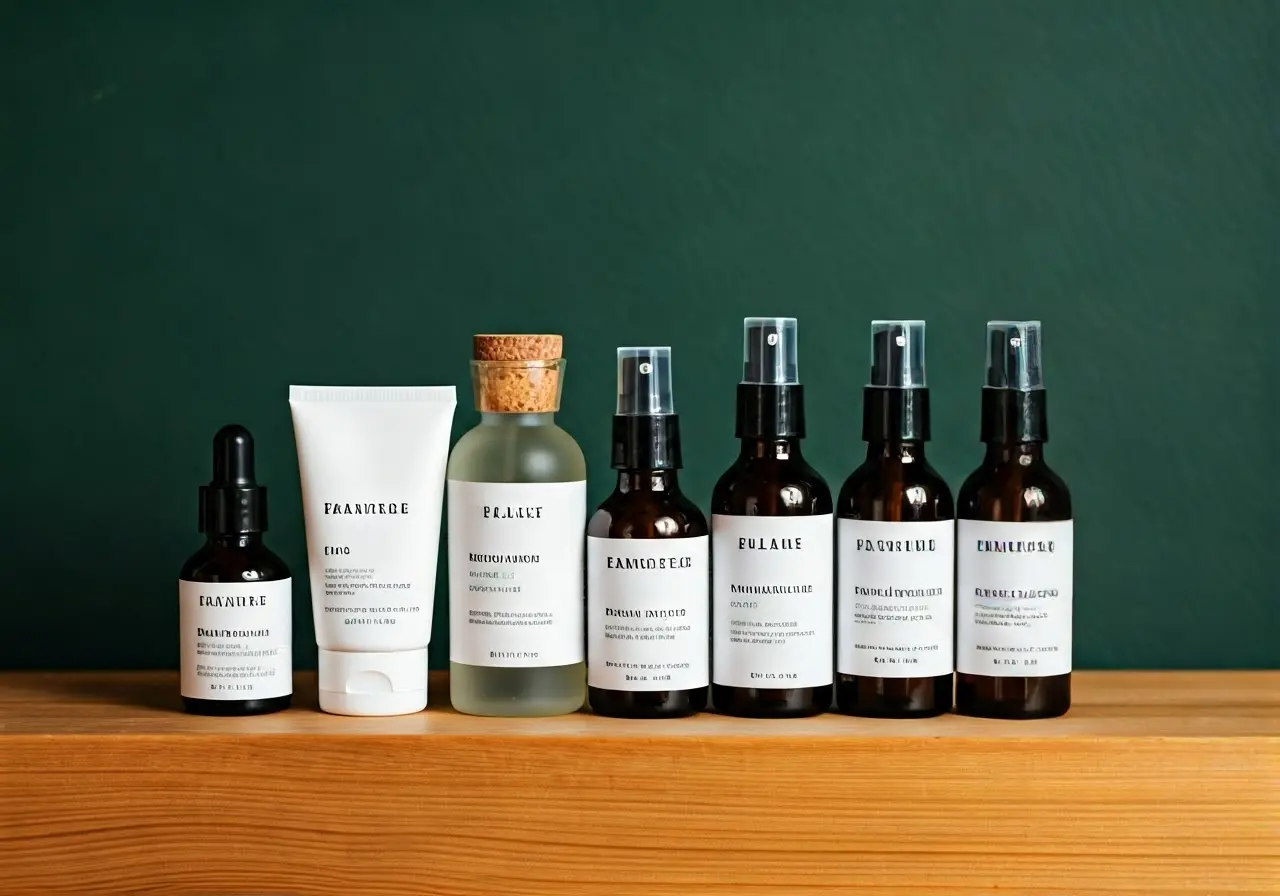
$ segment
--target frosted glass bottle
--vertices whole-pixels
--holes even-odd
[[[574,712],[582,707],[586,697],[582,576],[584,546],[586,469],[583,453],[575,440],[555,423],[564,364],[559,336],[477,336],[472,371],[480,422],[457,442],[448,463],[451,664],[451,701],[455,709],[468,714],[498,716],[542,716]],[[494,620],[524,614],[550,615],[550,624],[515,627]],[[520,594],[473,596],[476,588],[496,590],[519,588]],[[535,665],[509,665],[524,662],[550,663]]]

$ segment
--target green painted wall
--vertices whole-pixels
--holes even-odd
[[[0,627],[0,665],[14,667],[151,667],[177,664],[175,572],[195,546],[195,488],[208,477],[208,439],[220,424],[238,420],[256,432],[274,520],[270,541],[296,570],[298,664],[314,665],[297,474],[285,391],[289,383],[465,385],[473,331],[563,331],[570,360],[562,421],[588,451],[593,502],[611,487],[607,458],[616,344],[673,344],[687,455],[686,489],[705,505],[715,478],[733,457],[732,414],[744,314],[797,315],[811,411],[809,454],[835,487],[856,463],[868,319],[905,316],[929,320],[936,464],[956,487],[982,453],[976,439],[986,319],[1039,316],[1045,324],[1055,464],[1073,487],[1077,511],[1077,664],[1086,667],[1274,667],[1280,659],[1276,398],[1280,279],[1280,6],[1273,2],[940,2],[318,3],[0,2],[0,286],[7,413],[3,427],[4,623]],[[447,658],[442,592],[432,659]],[[464,404],[456,432],[476,419]]]

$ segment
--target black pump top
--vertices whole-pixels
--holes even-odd
[[[924,320],[874,320],[871,325],[871,364],[870,381],[864,390],[863,417],[863,439],[868,442],[899,441],[928,441],[930,436],[929,392],[926,386],[925,325]]]
[[[803,394],[798,375],[798,324],[795,318],[753,317],[744,319],[743,377],[737,388],[736,438],[742,439],[800,438],[805,435]]]
[[[251,433],[243,426],[231,424],[221,428],[213,438],[213,479],[199,490],[199,531],[212,536],[226,536],[261,532],[267,529],[266,487],[257,485],[254,472],[254,443]]]

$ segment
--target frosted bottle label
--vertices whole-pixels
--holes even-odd
[[[713,561],[713,682],[725,686],[760,688],[792,688],[830,685],[833,680],[833,516],[775,517],[716,515],[712,519]]]
[[[955,521],[915,522],[888,522],[839,519],[838,524],[838,670],[845,674],[891,678],[928,677],[952,674],[953,670]]]
[[[1047,676],[1069,673],[1072,666],[1073,522],[1013,523],[959,520],[957,531],[957,670],[963,673],[1002,677]]]
[[[489,483],[448,480],[448,547],[450,594],[450,657],[453,662],[486,667],[549,667],[576,664],[584,661],[583,634],[583,534],[586,510],[586,481],[558,483]]]
[[[291,579],[262,582],[208,583],[179,580],[180,694],[185,697],[213,700],[253,700],[274,698],[292,694],[292,602]]]
[[[688,690],[708,685],[709,647],[709,537],[702,536],[686,538],[636,539],[587,537],[587,594],[588,682],[592,687],[628,691]]]

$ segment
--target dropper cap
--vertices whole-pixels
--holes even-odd
[[[616,414],[628,416],[649,416],[674,414],[672,369],[670,347],[619,347],[617,351],[617,395]]]
[[[871,323],[871,365],[870,386],[896,388],[922,388],[926,386],[925,360],[925,322],[921,320],[878,320]]]
[[[1041,321],[992,321],[987,324],[987,370],[985,387],[989,388],[1010,389],[1027,392],[1044,389],[1042,363]]]
[[[796,318],[764,317],[744,318],[744,362],[743,383],[767,385],[787,385],[798,384],[798,326]]]
[[[213,479],[199,490],[199,531],[212,536],[227,536],[265,531],[267,527],[266,487],[256,484],[254,468],[254,443],[251,433],[243,426],[233,424],[222,427],[213,438]]]

